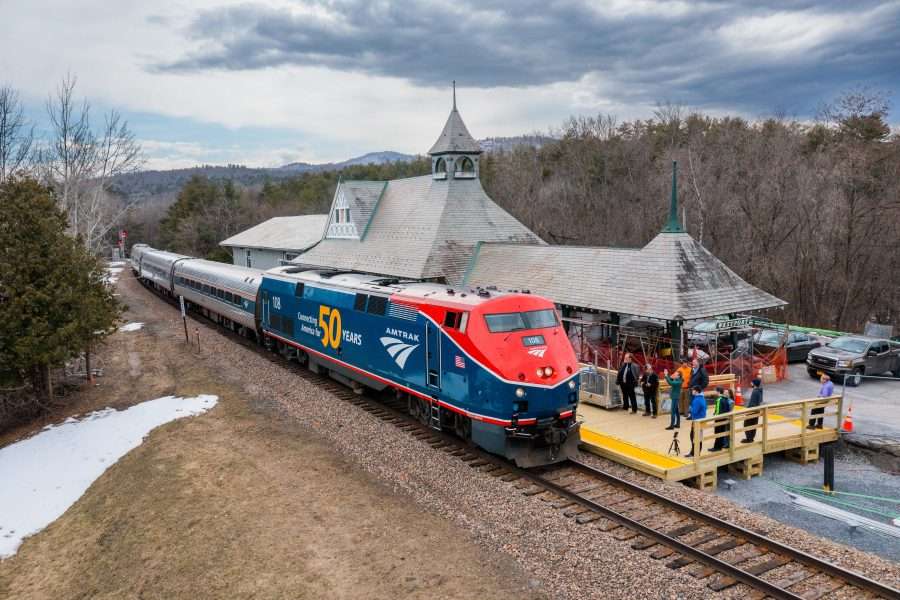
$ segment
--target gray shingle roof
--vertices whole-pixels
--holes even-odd
[[[434,180],[430,174],[411,178],[389,181],[361,240],[327,238],[293,261],[307,266],[353,270],[416,279],[442,278],[454,285],[461,282],[477,242],[484,241],[535,244],[544,244],[541,239],[492,201],[484,191],[478,179],[458,179]]]
[[[481,148],[478,142],[471,136],[455,106],[454,106],[438,139],[429,151],[431,155],[446,153],[481,153]]]
[[[689,320],[780,306],[785,302],[747,283],[686,233],[660,233],[642,249],[559,246],[527,246],[504,244],[483,244],[479,248],[471,270],[464,281],[468,285],[495,285],[502,289],[526,289],[545,296],[560,304],[667,320]]]
[[[220,246],[279,250],[298,251],[306,249],[320,240],[323,234],[329,215],[304,215],[298,216],[274,217],[220,242]]]

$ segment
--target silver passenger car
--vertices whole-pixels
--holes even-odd
[[[140,243],[132,245],[130,252],[130,263],[133,271],[136,275],[140,275],[140,263],[143,252],[149,249],[149,245]]]
[[[174,273],[174,294],[183,296],[186,300],[250,329],[255,330],[255,308],[257,293],[263,274],[261,270],[200,259],[176,262]]]
[[[139,276],[154,283],[158,288],[166,291],[172,294],[172,271],[176,263],[187,261],[194,260],[192,257],[149,248],[145,248],[141,250],[140,269]]]

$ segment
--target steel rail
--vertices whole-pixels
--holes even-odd
[[[854,586],[876,594],[885,598],[900,598],[900,591],[875,581],[853,571],[844,568],[772,539],[766,536],[685,505],[635,483],[625,480],[576,460],[570,460],[569,464],[573,465],[576,469],[595,477],[605,480],[632,493],[643,496],[663,505],[685,514],[692,518],[724,530],[733,535],[744,539],[753,544],[786,556],[797,562],[841,579]]]

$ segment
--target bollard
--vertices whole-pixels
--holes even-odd
[[[833,494],[835,486],[834,459],[834,443],[821,444],[820,450],[824,461],[824,473],[823,490],[829,494]]]

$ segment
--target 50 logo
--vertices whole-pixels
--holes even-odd
[[[341,315],[338,309],[322,305],[319,307],[319,315],[318,324],[323,333],[321,340],[324,347],[330,346],[335,349],[339,347],[342,337],[342,332]]]

